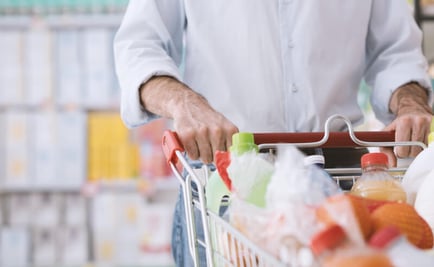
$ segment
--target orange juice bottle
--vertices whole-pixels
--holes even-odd
[[[361,176],[354,184],[351,189],[352,194],[376,200],[386,200],[391,201],[406,202],[406,193],[399,181],[398,181],[388,173],[388,159],[386,154],[379,152],[374,153],[368,153],[362,156],[361,161],[362,172]]]

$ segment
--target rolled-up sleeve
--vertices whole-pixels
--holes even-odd
[[[185,24],[181,1],[173,0],[130,0],[123,19],[114,39],[114,55],[116,72],[121,89],[121,115],[124,122],[128,127],[134,127],[145,124],[158,116],[147,111],[143,108],[140,102],[139,88],[141,84],[145,82],[153,76],[158,75],[166,75],[181,80],[179,68],[182,58],[182,43],[183,29]]]
[[[389,101],[394,90],[407,83],[413,81],[418,83],[428,91],[431,105],[433,100],[431,84],[427,71],[427,62],[422,52],[421,44],[422,38],[422,33],[415,22],[406,0],[385,0],[383,1],[372,1],[372,12],[366,44],[367,64],[367,68],[365,71],[365,80],[373,89],[371,96],[371,104],[376,115],[383,123],[388,124],[393,120],[394,116],[389,110]]]

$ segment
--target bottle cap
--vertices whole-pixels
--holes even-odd
[[[392,242],[401,235],[400,231],[397,227],[393,226],[388,226],[379,230],[375,233],[372,236],[369,241],[369,245],[375,248],[377,248],[381,249],[385,248]]]
[[[311,240],[310,246],[312,251],[315,255],[319,255],[323,252],[328,249],[332,249],[336,247],[345,239],[346,235],[344,231],[340,225],[336,224],[332,224],[323,230],[314,235]]]
[[[388,159],[386,154],[381,152],[371,152],[373,153],[368,153],[363,155],[361,158],[361,167],[363,168],[369,165],[384,165],[388,166]]]
[[[325,162],[325,159],[323,155],[309,155],[304,158],[304,164],[305,166],[312,165],[317,165],[324,166]]]
[[[254,137],[252,133],[242,132],[238,132],[240,133],[235,133],[232,137],[232,145],[229,149],[230,153],[240,154],[245,152],[254,150],[254,151],[258,152],[258,147],[255,143],[254,141]]]

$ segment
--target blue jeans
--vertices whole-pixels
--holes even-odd
[[[188,240],[187,223],[186,224],[185,206],[183,198],[183,192],[181,187],[180,187],[177,201],[175,207],[172,229],[172,253],[177,267],[190,267],[194,266],[194,262],[189,250]],[[195,224],[196,236],[202,240],[204,239],[204,234],[200,212],[198,209],[194,209]],[[196,244],[198,252],[198,256],[199,260],[198,265],[201,267],[207,266],[206,259],[206,252],[204,247],[200,245]],[[191,163],[191,166],[195,168],[199,168],[202,164],[196,161]],[[198,198],[198,194],[195,186],[193,184],[193,193],[192,191],[193,198]],[[184,177],[185,177],[186,173],[183,173]]]

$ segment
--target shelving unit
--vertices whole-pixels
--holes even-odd
[[[422,26],[422,24],[426,21],[434,21],[434,12],[432,13],[430,13],[423,9],[422,2],[421,0],[414,0],[414,13],[415,19],[417,23],[421,28]],[[434,11],[434,8],[432,8],[430,9]]]
[[[127,1],[123,0],[50,1],[42,0],[11,1],[0,2],[0,42],[2,46],[0,68],[0,128],[7,130],[0,132],[0,266],[52,267],[123,266],[151,267],[173,265],[170,249],[170,232],[172,212],[177,190],[177,182],[164,170],[159,140],[163,127],[168,127],[163,120],[135,130],[128,130],[119,122],[119,90],[113,67],[112,42],[116,30],[121,20]],[[103,131],[95,133],[101,152],[94,149],[90,130],[95,128]],[[137,153],[137,163],[126,164],[131,158],[118,158],[132,153]],[[117,132],[118,147],[114,147],[109,135]],[[105,121],[95,126],[92,119],[101,115]],[[119,169],[122,162],[124,169]]]

